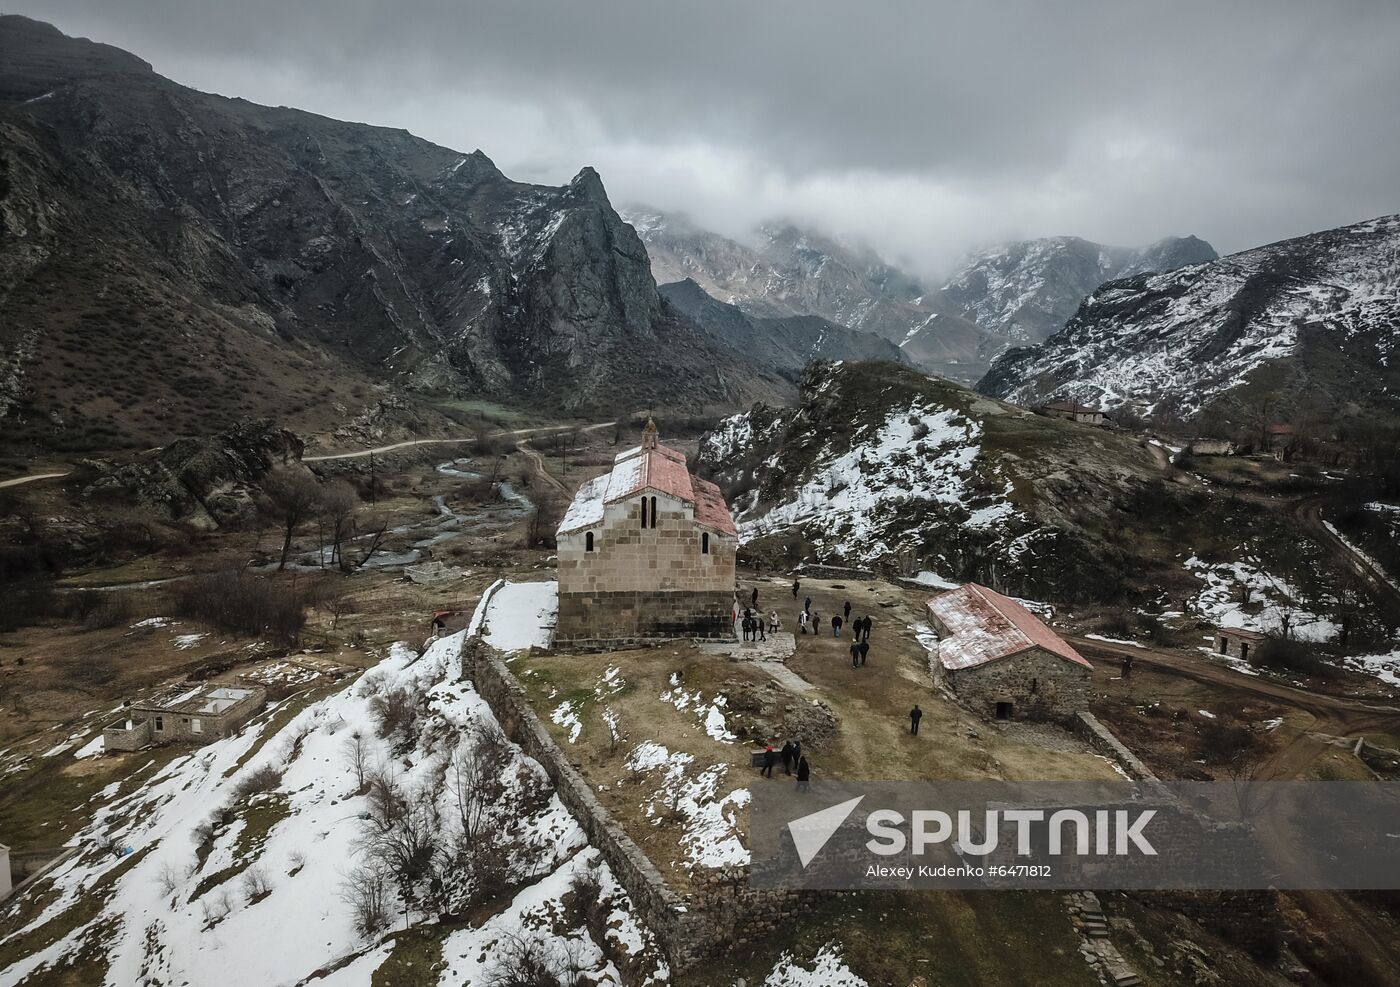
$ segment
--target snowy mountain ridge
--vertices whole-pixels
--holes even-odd
[[[1107,281],[1147,272],[1161,272],[1216,259],[1217,255],[1209,244],[1193,236],[1167,238],[1146,247],[1111,247],[1069,235],[1012,242],[973,254],[939,291],[966,317],[992,330],[1013,344],[1041,342],[1062,327],[1088,295]]]
[[[686,218],[642,206],[621,211],[646,246],[657,283],[692,280],[712,296],[762,318],[812,314],[844,326],[882,336],[899,345],[910,360],[934,373],[971,383],[1008,347],[1044,339],[1060,328],[1086,296],[1106,280],[1148,270],[1164,270],[1215,258],[1214,249],[1195,237],[1169,238],[1145,248],[1110,248],[1072,236],[1015,242],[972,255],[941,288],[934,289],[883,259],[869,247],[850,244],[789,223],[759,225],[750,245],[697,227]]]
[[[1390,216],[1267,245],[1164,274],[1143,274],[1107,283],[1087,299],[1065,328],[1039,346],[1012,351],[999,360],[978,386],[984,393],[1028,404],[1054,393],[1113,408],[1128,405],[1150,415],[1168,410],[1185,418],[1196,416],[1266,372],[1277,378],[1270,385],[1288,401],[1316,391],[1338,406],[1350,401],[1394,405],[1395,349],[1400,343],[1400,216]]]

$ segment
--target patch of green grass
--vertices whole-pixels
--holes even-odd
[[[519,427],[537,420],[536,416],[528,415],[523,411],[485,400],[445,400],[434,402],[434,406],[448,413],[456,413],[453,417],[460,417],[470,421],[483,421],[488,424],[497,424],[512,428]]]
[[[446,965],[442,954],[443,940],[453,929],[446,927],[430,927],[407,930],[394,935],[392,951],[384,962],[374,972],[371,979],[372,987],[434,987]]]
[[[119,794],[125,794],[134,788],[138,779],[188,751],[177,747],[160,747],[130,755],[106,757],[91,763],[92,770],[77,771],[71,770],[78,762],[67,754],[35,758],[25,769],[7,777],[4,783],[4,797],[0,799],[0,831],[13,851],[61,846],[92,819],[92,810],[88,804],[104,787],[117,780],[123,781]]]

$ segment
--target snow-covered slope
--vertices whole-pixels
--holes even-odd
[[[1079,238],[1066,236],[1013,242],[973,255],[941,288],[940,295],[965,317],[997,333],[1013,346],[1041,342],[1062,328],[1087,296],[1107,281],[1145,272],[1171,271],[1184,266],[1214,260],[1218,256],[1209,244],[1193,236],[1168,238],[1143,248],[1109,247]]]
[[[802,377],[800,405],[789,409],[756,408],[726,420],[701,443],[701,461],[730,493],[745,552],[791,563],[804,560],[861,566],[891,564],[911,574],[925,570],[956,580],[975,578],[1023,596],[1072,600],[1118,590],[1114,568],[1124,562],[1109,533],[1124,522],[1120,507],[1146,485],[1158,482],[1159,468],[1150,452],[1134,438],[1034,416],[983,398],[966,389],[896,365],[814,363]]]
[[[986,393],[1025,404],[1055,393],[1116,407],[1127,403],[1144,411],[1194,415],[1264,374],[1272,375],[1261,383],[1281,399],[1278,414],[1286,418],[1291,401],[1323,399],[1337,408],[1348,403],[1394,409],[1394,388],[1397,383],[1396,347],[1400,344],[1400,216],[1391,216],[1276,243],[1165,274],[1136,276],[1104,285],[1087,300],[1064,329],[1039,346],[1006,354],[977,386]]]
[[[460,676],[461,633],[433,642],[421,655],[401,645],[343,691],[312,703],[288,719],[268,714],[240,734],[175,757],[134,784],[105,790],[94,821],[72,842],[79,850],[25,895],[43,905],[0,942],[23,957],[0,970],[0,985],[18,984],[37,971],[74,966],[78,982],[113,984],[297,984],[321,970],[334,971],[317,983],[366,985],[395,949],[387,930],[406,921],[432,928],[442,950],[441,984],[485,983],[526,952],[552,970],[575,969],[592,983],[621,984],[623,966],[636,983],[665,983],[669,976],[649,933],[633,919],[628,898],[553,792],[540,766],[506,741],[486,704]],[[389,857],[407,839],[425,836],[433,861],[403,903]],[[388,927],[360,928],[366,889],[378,884]],[[471,922],[439,924],[439,917],[495,901]],[[533,620],[535,596],[522,591],[517,623]],[[401,811],[413,821],[383,829],[383,820]]]

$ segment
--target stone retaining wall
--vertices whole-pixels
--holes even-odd
[[[495,714],[506,735],[543,766],[563,804],[577,820],[630,897],[634,912],[656,937],[673,971],[684,971],[731,947],[768,939],[797,918],[797,895],[790,892],[750,889],[747,867],[726,868],[698,875],[694,889],[685,895],[678,894],[597,798],[593,790],[552,737],[531,706],[522,686],[495,651],[475,637],[465,639],[462,654],[463,674],[472,679],[477,690]]]
[[[1070,724],[1075,733],[1087,740],[1090,746],[1119,765],[1131,779],[1138,781],[1157,782],[1159,778],[1124,745],[1119,741],[1105,725],[1089,712],[1081,710],[1075,714]]]

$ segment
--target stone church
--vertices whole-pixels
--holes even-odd
[[[559,606],[555,637],[557,643],[617,643],[679,637],[727,638],[733,635],[732,612],[735,596],[736,528],[718,486],[689,472],[684,454],[660,444],[655,424],[648,420],[641,445],[616,455],[612,471],[587,482],[579,489],[557,531]]]

